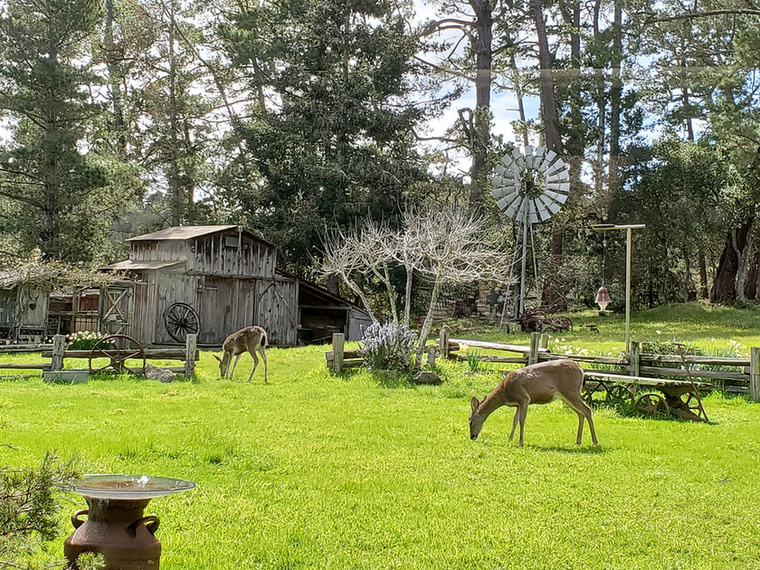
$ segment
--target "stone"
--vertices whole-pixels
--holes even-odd
[[[413,378],[413,382],[417,384],[431,384],[436,385],[442,383],[441,378],[435,372],[423,370],[417,373]]]
[[[145,377],[149,379],[158,380],[163,383],[169,383],[173,382],[175,378],[175,374],[170,370],[154,366],[150,364],[147,364],[145,370]]]

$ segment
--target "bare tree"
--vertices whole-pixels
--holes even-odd
[[[402,230],[396,232],[384,225],[368,220],[361,229],[347,235],[339,231],[331,233],[324,239],[325,255],[321,268],[324,275],[338,275],[361,298],[372,319],[377,320],[370,306],[367,296],[354,278],[356,274],[372,275],[386,286],[393,322],[398,324],[397,295],[390,278],[390,269],[397,264],[406,270],[406,284],[404,314],[404,325],[409,325],[413,279],[416,274],[433,284],[427,311],[420,333],[415,362],[416,369],[421,366],[424,347],[432,328],[434,307],[439,298],[442,287],[451,283],[470,283],[476,281],[496,281],[503,284],[507,279],[509,256],[489,239],[481,220],[458,210],[448,209],[432,209],[424,211],[409,210],[404,213]]]
[[[404,259],[396,258],[405,265],[407,272],[414,271],[431,282],[432,288],[427,313],[420,332],[414,367],[420,368],[426,341],[432,329],[434,308],[443,286],[452,283],[468,283],[476,281],[495,281],[503,283],[507,278],[508,257],[487,235],[481,220],[458,210],[447,209],[423,212],[407,211],[404,217],[405,243],[407,247]]]

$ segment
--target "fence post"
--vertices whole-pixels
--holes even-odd
[[[750,352],[750,396],[755,401],[760,401],[760,347],[751,347]]]
[[[540,337],[539,348],[542,349],[547,349],[548,347],[549,336],[547,333],[543,333]]]
[[[449,328],[444,325],[441,329],[440,333],[439,342],[440,353],[442,358],[446,359],[449,355]]]
[[[194,375],[197,346],[197,334],[187,334],[186,339],[185,367],[184,374],[185,378],[190,378]]]
[[[345,333],[334,333],[332,337],[333,359],[333,371],[336,373],[341,373],[343,368],[344,353]]]
[[[530,334],[530,351],[528,357],[528,365],[534,364],[538,362],[539,347],[540,341],[540,334],[535,332]]]
[[[629,357],[629,374],[632,376],[640,376],[640,343],[637,341],[632,341],[631,343]]]
[[[52,371],[59,371],[63,370],[65,347],[65,335],[54,335],[53,340],[51,368]]]

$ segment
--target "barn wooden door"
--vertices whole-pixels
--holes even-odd
[[[100,323],[100,330],[101,334],[106,335],[121,334],[131,336],[133,305],[133,289],[131,285],[111,285],[101,288],[99,305]]]
[[[297,342],[298,308],[298,285],[296,281],[290,280],[269,280],[261,279],[257,283],[256,323],[267,331],[270,344],[281,346],[295,346]]]

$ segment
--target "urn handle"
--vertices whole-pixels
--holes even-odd
[[[85,515],[89,515],[89,509],[83,509],[75,512],[71,517],[71,522],[75,529],[77,529],[86,522],[78,517]]]
[[[155,515],[149,515],[136,520],[131,523],[127,527],[132,534],[136,534],[137,528],[140,524],[144,524],[151,534],[155,535],[160,523],[159,518]]]

